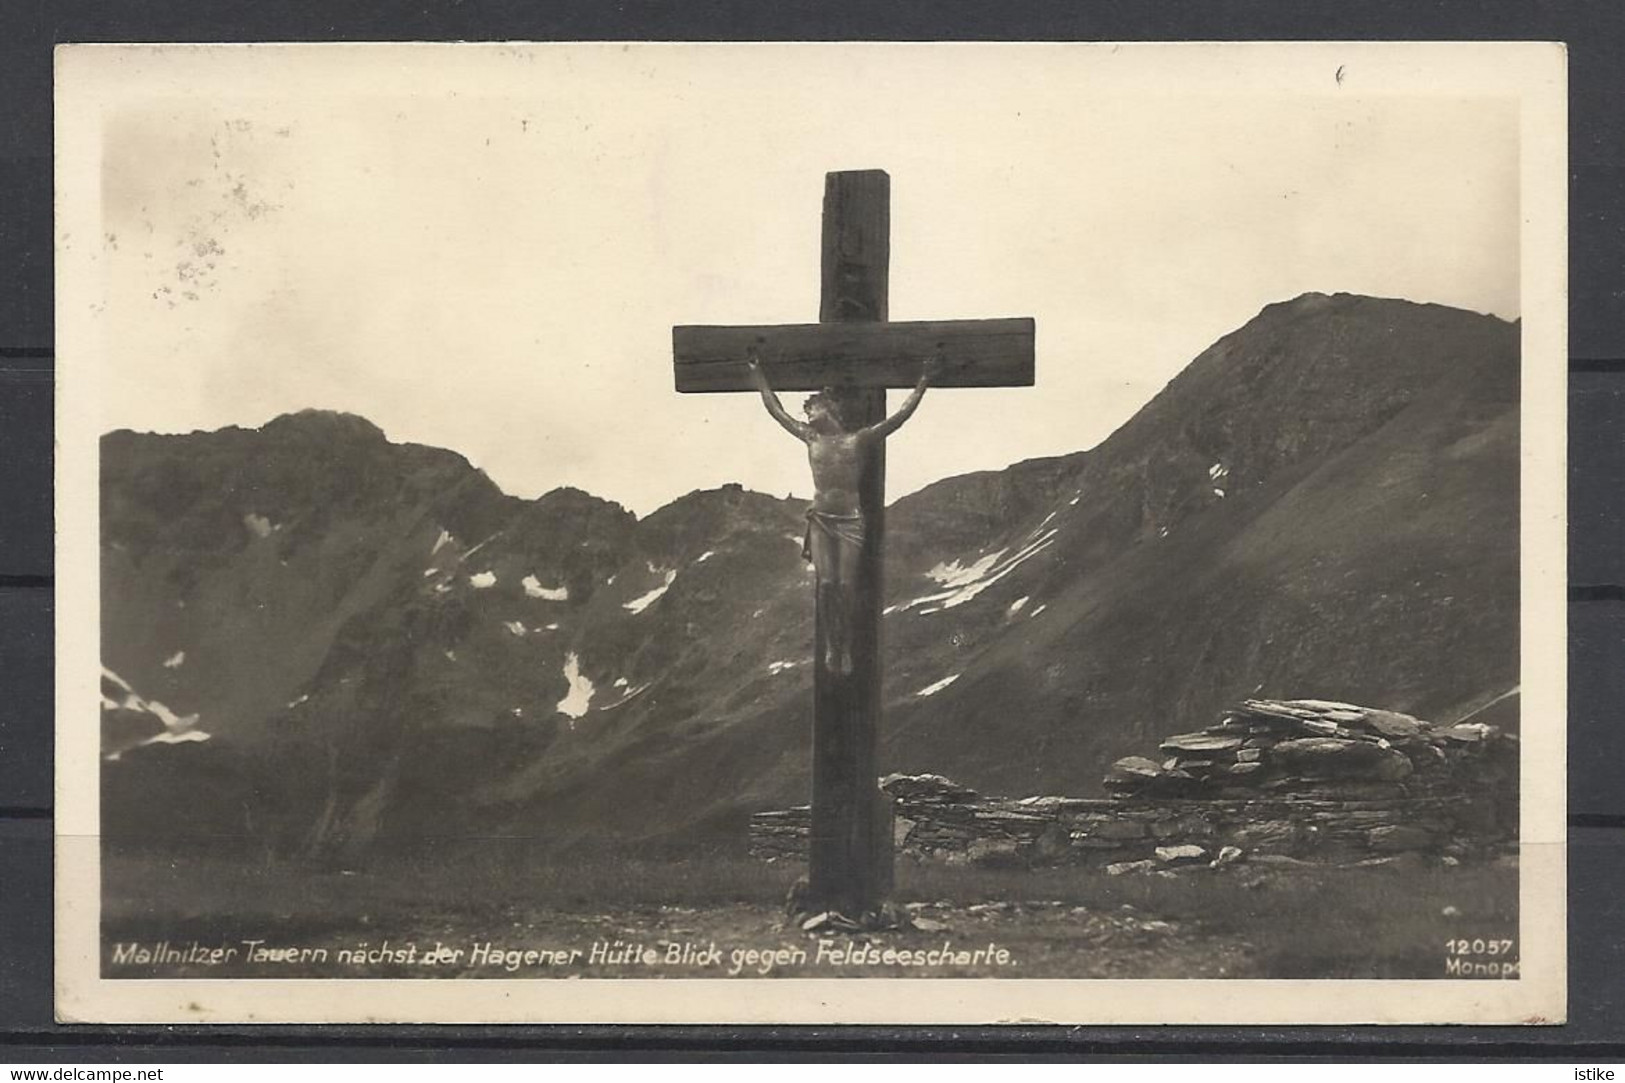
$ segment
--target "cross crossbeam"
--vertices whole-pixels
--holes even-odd
[[[826,387],[913,388],[924,363],[940,358],[941,371],[932,381],[932,387],[999,387],[1033,385],[1035,322],[1031,318],[752,326],[674,326],[673,350],[677,392],[752,391],[746,364],[752,356],[758,357],[775,390],[810,391]]]

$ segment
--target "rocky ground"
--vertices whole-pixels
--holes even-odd
[[[1263,865],[1174,877],[1113,877],[1090,870],[986,870],[900,865],[898,891],[914,928],[875,933],[804,932],[783,921],[781,879],[793,872],[750,861],[687,861],[669,868],[654,862],[606,871],[580,866],[580,876],[516,876],[508,881],[475,883],[470,868],[433,870],[417,877],[401,866],[323,873],[170,865],[159,881],[152,864],[115,859],[106,865],[104,971],[108,977],[690,978],[694,977],[1317,978],[1445,977],[1445,944],[1458,938],[1511,939],[1515,959],[1517,872],[1513,866],[1446,868],[1401,874],[1389,869],[1327,869]],[[633,886],[601,895],[614,876]]]

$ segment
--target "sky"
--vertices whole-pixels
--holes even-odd
[[[465,51],[454,60],[303,49],[195,57],[102,110],[103,427],[168,432],[257,424],[308,406],[363,414],[396,440],[453,448],[520,497],[571,484],[646,514],[685,492],[735,481],[772,494],[810,495],[804,451],[747,394],[677,395],[672,388],[673,324],[811,322],[818,317],[820,200],[826,170],[882,168],[892,175],[892,319],[1033,316],[1038,329],[1035,388],[935,390],[889,446],[890,498],[942,477],[1090,447],[1105,438],[1207,346],[1270,304],[1309,291],[1343,291],[1442,303],[1512,319],[1519,315],[1518,110],[1505,99],[1393,92],[1355,61],[1335,79],[1329,56],[1261,80],[1209,62],[1172,69],[1131,48],[1004,46],[758,47],[620,45]]]

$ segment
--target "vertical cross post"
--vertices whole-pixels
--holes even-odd
[[[851,430],[872,425],[886,418],[886,387],[915,388],[929,365],[934,387],[1032,386],[1034,379],[1035,322],[1030,318],[889,322],[888,315],[890,183],[884,170],[827,173],[823,212],[820,320],[819,324],[746,326],[682,325],[673,327],[674,389],[683,393],[761,391],[761,381],[781,391],[828,389],[841,398],[842,427]],[[835,911],[864,923],[875,919],[892,891],[893,845],[892,804],[877,787],[877,741],[881,712],[885,454],[883,438],[864,441],[856,485],[858,519],[863,537],[855,569],[843,573],[840,584],[820,582],[816,605],[810,879],[798,908]],[[780,421],[809,443],[809,457],[816,453],[808,435],[785,415]],[[851,484],[843,471],[841,508]]]
[[[845,619],[824,610],[840,601],[820,593],[817,604],[814,693],[811,847],[809,857],[808,905],[814,910],[832,909],[856,918],[877,910],[891,891],[893,854],[891,807],[877,787],[877,742],[881,708],[881,622],[883,591],[885,452],[883,441],[875,441],[863,465],[858,496],[866,533]],[[882,322],[888,318],[890,176],[880,169],[826,174],[822,230],[821,323]],[[886,390],[882,388],[846,388],[842,393],[849,425],[870,425],[886,417]],[[845,674],[827,665],[826,638],[836,626],[850,630],[851,668]]]

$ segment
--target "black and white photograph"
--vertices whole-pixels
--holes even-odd
[[[1561,1022],[1564,1016],[1564,57],[1560,45],[1528,44],[656,44],[67,46],[57,50],[58,1017],[99,1022]]]

